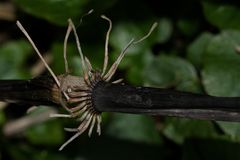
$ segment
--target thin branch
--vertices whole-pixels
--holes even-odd
[[[33,41],[27,32],[18,20],[16,23],[19,28],[27,38],[31,44],[38,55],[44,64],[45,66],[48,70],[52,76],[59,87],[60,87],[60,83],[57,78],[57,77],[49,66],[44,59],[38,49]]]
[[[28,115],[18,119],[14,120],[10,122],[8,122],[4,125],[3,130],[4,135],[9,136],[19,135],[19,133],[23,132],[25,130],[30,127],[40,123],[46,121],[50,119],[49,114],[55,114],[57,113],[55,109],[51,108],[49,108],[49,109],[39,114],[32,116],[34,115]]]
[[[158,23],[156,21],[151,27],[149,31],[145,36],[134,42],[134,44],[137,44],[143,41],[149,37],[155,29],[157,27]]]
[[[109,70],[104,76],[103,79],[107,81],[107,82],[110,81],[110,80],[115,73],[117,68],[118,68],[118,64],[119,65],[127,50],[127,49],[133,44],[134,40],[133,38],[124,48],[117,59],[113,64]]]
[[[41,54],[33,41],[27,32],[19,21],[16,22],[16,23],[19,28],[23,33],[29,41],[40,58],[44,64],[45,66],[48,70],[54,79],[58,87],[60,87],[60,83],[57,77],[49,66],[46,62]],[[69,99],[68,95],[64,92],[63,93],[66,99]]]
[[[31,67],[31,71],[30,71],[32,76],[35,77],[43,73],[46,69],[45,65],[43,64],[41,60],[38,60],[36,64],[35,64]],[[47,64],[51,63],[53,59],[52,55],[51,55],[48,53],[47,53],[43,55],[43,57]]]
[[[117,59],[111,67],[107,73],[108,74],[102,75],[104,80],[108,81],[107,82],[111,80],[112,77],[115,73],[117,68],[125,54],[128,48],[132,46],[133,44],[137,44],[141,42],[150,36],[151,34],[157,26],[158,24],[156,21],[151,27],[149,31],[146,35],[139,39],[140,40],[135,41],[134,38],[126,45],[122,51]],[[107,38],[106,39],[107,41]],[[105,53],[106,55],[106,52]]]
[[[78,52],[79,52],[81,59],[82,68],[84,76],[86,75],[86,65],[84,59],[83,53],[81,47],[78,35],[77,34],[76,29],[71,19],[68,20],[69,24],[69,27],[70,25],[73,30],[74,35],[76,40]]]
[[[109,53],[108,48],[109,38],[112,27],[112,23],[110,19],[104,15],[103,15],[100,17],[108,21],[109,23],[109,28],[106,35],[105,46],[105,47],[104,62],[102,74],[102,77],[105,73],[107,68],[108,62],[108,51]]]
[[[64,43],[64,49],[63,54],[64,52],[63,56],[64,55],[65,71],[67,73],[69,73],[69,70],[67,58],[67,42],[70,34],[72,30],[72,28],[70,24],[69,23],[68,28],[65,36]]]

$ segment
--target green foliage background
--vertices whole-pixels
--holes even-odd
[[[62,55],[64,35],[66,31],[68,18],[72,18],[76,24],[84,53],[90,60],[95,68],[102,68],[103,59],[105,34],[109,24],[100,18],[101,13],[107,15],[113,22],[113,29],[110,39],[110,56],[112,62],[132,37],[141,37],[146,33],[155,20],[159,23],[158,27],[147,40],[130,48],[122,62],[115,78],[122,77],[130,84],[167,88],[173,88],[178,90],[202,93],[218,96],[240,96],[240,4],[233,1],[216,0],[196,1],[179,0],[161,1],[153,0],[149,1],[143,0],[122,1],[114,0],[109,1],[105,0],[14,0],[10,2],[16,9],[16,16],[27,29],[41,51],[50,53],[53,57],[51,66],[56,73],[64,73],[63,55]],[[74,123],[58,119],[48,121],[27,129],[24,133],[13,138],[5,137],[3,133],[0,139],[0,158],[21,160],[28,159],[49,159],[53,160],[82,159],[181,159],[185,160],[220,159],[240,159],[240,123],[216,122],[177,118],[163,117],[152,117],[143,115],[115,114],[104,113],[103,132],[101,137],[95,135],[90,139],[84,134],[60,152],[56,150],[71,135],[64,132],[63,127],[70,126]],[[0,45],[0,79],[26,79],[31,78],[30,68],[36,60],[37,56],[27,41],[15,25],[14,21],[0,20],[0,36],[4,33],[9,36]],[[73,74],[80,75],[81,71],[80,60],[73,37],[68,44],[69,63]],[[0,113],[0,126],[3,127],[9,120],[20,118],[12,112],[19,112],[24,116],[26,112],[2,109]],[[96,10],[93,14],[84,18],[82,24],[79,23],[81,16],[92,8]],[[45,109],[40,107],[39,113]]]

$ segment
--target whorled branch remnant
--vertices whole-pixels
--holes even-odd
[[[96,85],[100,82],[104,82],[114,84],[118,83],[122,81],[121,79],[115,81],[111,81],[111,80],[117,69],[126,52],[129,47],[142,41],[148,37],[157,25],[157,23],[154,23],[149,32],[145,36],[138,40],[133,39],[124,47],[116,61],[108,68],[108,45],[109,37],[112,27],[112,23],[110,19],[103,15],[100,17],[109,22],[109,28],[106,35],[105,47],[104,62],[102,71],[94,70],[90,62],[87,57],[83,55],[79,39],[77,34],[76,29],[71,19],[68,20],[69,25],[67,31],[64,42],[64,53],[65,69],[66,73],[64,75],[56,76],[48,65],[45,61],[32,40],[24,28],[18,20],[17,24],[20,29],[25,35],[41,59],[48,70],[51,74],[56,84],[51,88],[58,88],[59,94],[56,95],[56,92],[52,92],[57,96],[52,96],[52,99],[59,102],[66,110],[69,114],[55,114],[50,117],[56,117],[73,118],[80,122],[80,125],[76,128],[65,128],[66,131],[77,132],[70,139],[61,146],[59,150],[62,150],[64,147],[81,134],[89,128],[88,135],[91,136],[94,126],[96,126],[98,135],[102,134],[100,125],[101,121],[101,111],[95,109],[93,105],[93,91]],[[83,77],[78,77],[69,75],[68,65],[67,60],[67,42],[71,31],[73,31],[77,44],[77,48],[81,58],[81,63],[82,67]],[[93,11],[91,10],[86,15],[90,14]]]

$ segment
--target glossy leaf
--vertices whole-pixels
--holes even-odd
[[[76,44],[74,43],[68,43],[67,50],[67,59],[69,67],[70,73],[74,75],[82,75],[82,69],[80,56],[77,50]],[[102,46],[96,45],[98,46],[93,46],[89,45],[89,46],[84,47],[83,54],[88,58],[94,69],[102,69],[104,54],[104,47]],[[63,55],[63,44],[61,43],[54,43],[52,46],[51,51],[52,56],[53,54],[53,62],[51,66],[56,73],[61,74],[65,73],[65,67]],[[102,52],[98,51],[101,50],[102,50]]]
[[[140,25],[134,24],[129,22],[127,23],[123,23],[116,25],[113,29],[113,31],[110,38],[110,45],[115,49],[117,53],[121,53],[119,52],[124,49],[130,40],[134,38],[136,40],[140,38],[146,34],[150,28],[151,23],[150,25],[149,23],[148,29],[145,25],[144,27]],[[142,49],[143,51],[145,47],[146,48],[148,41],[142,42],[136,45],[131,46],[127,51],[127,54],[130,55],[135,55],[141,53]]]
[[[52,46],[51,51],[52,56],[53,54],[53,63],[51,65],[53,69],[56,73],[61,74],[65,73],[64,59],[63,56],[63,43],[54,43]],[[67,59],[69,66],[69,68],[71,72],[74,71],[73,66],[73,57],[78,55],[77,53],[76,46],[74,44],[70,43],[68,43],[67,48]],[[80,60],[79,61],[80,63]]]
[[[1,79],[3,79],[24,78],[28,76],[30,72],[31,71],[24,67],[24,63],[25,63],[28,57],[32,50],[32,49],[29,43],[25,41],[21,40],[17,41],[10,42],[5,44],[0,47],[0,73]]]
[[[161,139],[157,131],[153,121],[150,117],[145,116],[141,115],[121,114],[114,114],[109,125],[108,126],[106,130],[106,134],[110,136],[122,139],[133,141],[151,143],[160,143]]]
[[[240,139],[240,126],[239,122],[218,122],[218,123],[220,127],[224,132],[225,133],[234,141],[238,141],[239,143]]]
[[[218,96],[240,96],[240,82],[239,84],[240,78],[240,56],[236,50],[240,43],[240,32],[236,31],[223,31],[222,33],[216,36],[210,41],[205,54],[204,59],[204,67],[202,73],[204,87],[208,94]]]
[[[239,20],[240,16],[240,12],[239,7],[238,7],[235,5],[223,4],[210,2],[208,1],[204,1],[203,4],[203,10],[206,17],[209,22],[213,25],[214,25],[220,29],[240,29],[240,24]]]
[[[9,152],[11,159],[16,160],[24,160],[28,159],[41,160],[67,160],[68,158],[62,154],[56,151],[52,151],[45,149],[41,149],[32,147],[22,143],[21,144],[13,145],[12,144],[9,148]]]
[[[54,145],[62,143],[64,138],[63,129],[63,128],[58,120],[54,119],[56,120],[51,119],[53,120],[46,121],[40,124],[33,126],[26,131],[26,137],[31,143],[41,145]],[[32,116],[34,116],[34,114],[38,114],[47,110],[49,108],[45,107],[40,107],[42,108],[38,108],[31,113]]]
[[[167,18],[163,18],[159,20],[158,23],[158,27],[156,29],[155,34],[154,32],[152,36],[156,38],[156,41],[160,43],[164,43],[168,41],[172,35],[173,33],[173,24],[171,20]]]
[[[113,46],[115,50],[121,51],[132,38],[136,40],[138,40],[144,36],[149,32],[151,26],[152,26],[155,21],[154,20],[150,21],[147,21],[143,23],[138,24],[129,22],[121,23],[117,24],[115,28],[113,28],[113,31],[111,36],[110,43]],[[173,26],[172,22],[168,19],[167,18],[163,18],[155,22],[159,23],[158,24],[157,26],[150,36],[142,42],[132,46],[132,47],[128,49],[128,55],[136,55],[147,49],[153,45],[157,42],[163,43],[167,41],[171,36],[173,31]]]
[[[183,59],[173,56],[161,55],[152,60],[152,61],[145,69],[144,75],[145,84],[151,86],[167,88],[168,87],[177,87],[178,90],[193,91],[198,92],[199,90],[198,78],[195,69],[190,63]]]
[[[202,33],[199,37],[190,44],[187,51],[188,51],[187,53],[187,57],[189,61],[195,65],[199,70],[202,67],[203,63],[204,53],[206,52],[206,48],[207,48],[209,42],[213,36],[211,33],[205,32],[207,33]]]
[[[6,120],[6,118],[4,113],[1,109],[0,111],[0,127]]]
[[[185,160],[200,160],[204,159],[209,160],[215,159],[222,160],[234,159],[238,159],[240,158],[240,154],[239,151],[240,147],[239,143],[235,143],[224,140],[215,139],[203,138],[197,139],[192,138],[194,139],[190,139],[185,142],[183,148],[183,155],[182,159]]]
[[[181,32],[182,33],[187,36],[192,36],[198,31],[199,27],[199,22],[195,20],[197,19],[180,19],[177,23],[177,25],[179,29]]]
[[[127,68],[126,69],[127,75],[126,79],[130,82],[136,85],[140,85],[144,84],[145,78],[145,67],[151,63],[154,57],[151,53],[150,51],[146,51],[143,53],[135,56],[129,57],[125,57],[127,58],[122,61],[129,61],[133,62],[131,63],[132,65]]]
[[[168,118],[163,131],[164,135],[175,142],[179,144],[182,144],[186,138],[204,138],[217,137],[217,133],[212,123],[208,121],[196,120],[180,118]]]

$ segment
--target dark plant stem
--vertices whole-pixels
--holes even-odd
[[[92,97],[93,107],[100,112],[118,112],[138,114],[160,115],[167,116],[171,116],[184,117],[198,119],[216,120],[225,121],[240,121],[240,97],[217,97],[186,92],[165,89],[145,87],[135,87],[127,85],[107,83],[103,81],[99,81],[95,86],[92,93]],[[55,105],[60,103],[59,91],[51,77],[44,76],[28,80],[0,80],[0,100],[3,101],[15,103],[22,103],[34,105]]]
[[[33,79],[27,80],[0,80],[0,101],[3,101],[11,103],[17,103],[33,105],[52,105],[58,103],[53,96],[53,93],[54,83],[53,79],[47,76],[41,76],[43,77],[38,77]]]
[[[184,117],[200,119],[216,120],[225,121],[240,121],[240,97],[217,97],[206,95],[197,94],[172,90],[156,88],[144,87],[135,87],[127,85],[117,84],[112,84],[104,82],[99,82],[95,87],[93,93],[93,98],[94,106],[98,111],[103,112],[118,112],[140,114],[160,115]]]

